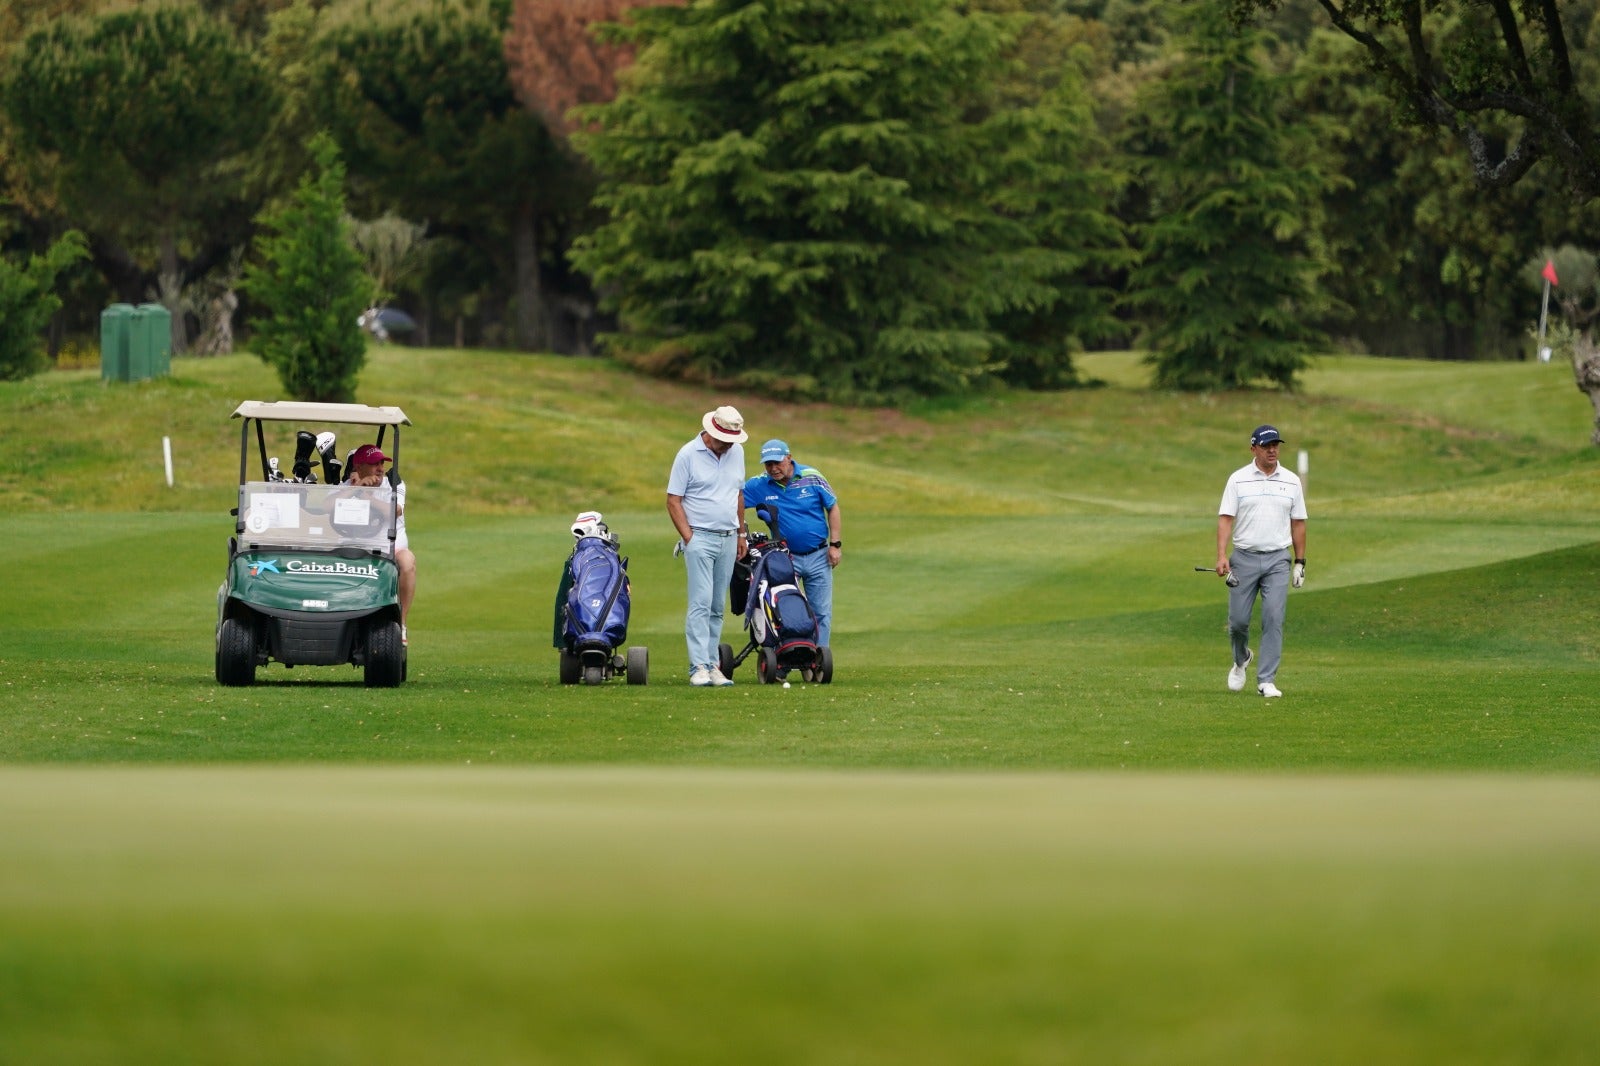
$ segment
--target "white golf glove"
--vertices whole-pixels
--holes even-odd
[[[1304,585],[1305,579],[1306,564],[1305,560],[1296,560],[1293,565],[1292,572],[1292,579],[1291,583],[1294,588],[1299,588]]]
[[[673,549],[673,554],[674,558],[681,557],[684,553],[686,546],[686,542],[680,538],[676,543]]]

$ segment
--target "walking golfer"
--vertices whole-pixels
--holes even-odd
[[[1248,667],[1255,657],[1248,646],[1249,628],[1256,598],[1261,599],[1261,636],[1257,666],[1257,693],[1270,699],[1283,695],[1274,683],[1282,655],[1282,634],[1289,586],[1302,587],[1305,575],[1307,514],[1302,485],[1297,475],[1279,465],[1280,433],[1274,426],[1261,425],[1251,435],[1252,461],[1228,477],[1219,507],[1216,570],[1221,578],[1233,573],[1238,581],[1229,591],[1229,624],[1233,664],[1227,679],[1231,692],[1244,689]]]
[[[767,511],[775,534],[786,542],[805,595],[818,621],[818,646],[828,646],[830,638],[834,570],[842,559],[842,534],[839,502],[825,477],[814,467],[794,463],[787,443],[775,438],[764,443],[760,456],[766,473],[749,478],[744,487],[744,507]]]
[[[745,471],[742,443],[747,439],[741,414],[732,406],[722,406],[703,416],[701,433],[681,447],[670,470],[666,508],[680,539],[679,548],[686,564],[688,601],[685,624],[691,686],[727,686],[735,683],[720,671],[718,650],[730,581],[735,562],[747,552],[747,536],[742,499]]]

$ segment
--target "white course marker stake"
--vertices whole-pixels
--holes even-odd
[[[1307,481],[1309,465],[1309,454],[1307,450],[1301,449],[1298,453],[1298,475],[1303,483]]]
[[[166,482],[169,488],[173,487],[174,481],[171,442],[169,436],[163,436],[163,448]]]

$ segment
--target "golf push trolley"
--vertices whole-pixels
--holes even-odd
[[[730,584],[730,602],[735,613],[742,614],[749,640],[736,655],[730,643],[719,644],[719,670],[730,678],[736,667],[752,654],[757,654],[757,675],[762,684],[778,683],[797,673],[801,680],[824,684],[832,681],[833,667],[831,648],[817,645],[818,629],[816,616],[796,580],[793,559],[785,543],[758,532],[750,537],[747,556],[736,564]]]

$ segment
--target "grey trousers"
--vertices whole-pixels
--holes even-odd
[[[1274,681],[1282,656],[1283,630],[1291,572],[1292,553],[1289,549],[1263,553],[1235,549],[1230,555],[1229,564],[1240,582],[1229,591],[1229,624],[1234,664],[1242,663],[1247,655],[1250,624],[1255,601],[1258,595],[1261,602],[1261,638],[1255,662],[1258,685]]]

